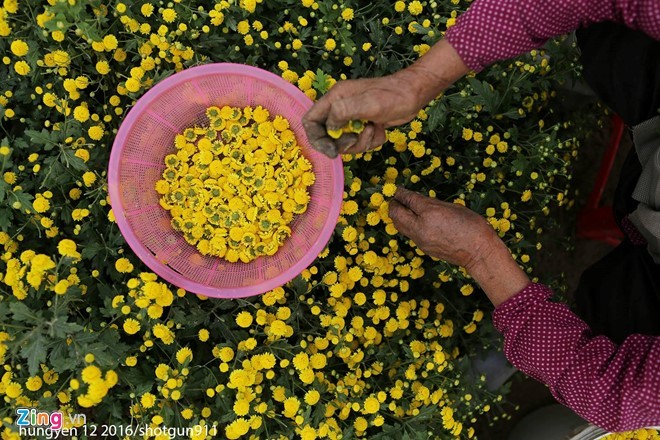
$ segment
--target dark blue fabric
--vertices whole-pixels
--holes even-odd
[[[653,335],[660,335],[660,266],[655,264],[644,246],[636,246],[626,240],[611,252],[584,272],[574,295],[576,313],[591,327],[595,334],[605,335],[618,342],[635,333]],[[602,23],[576,31],[583,66],[583,76],[600,99],[622,118],[628,126],[636,125],[658,114],[660,107],[660,43],[641,32],[631,30],[616,23]],[[641,172],[641,167],[634,148],[625,160],[615,193],[613,207],[616,220],[620,226],[623,217],[636,209],[637,203],[631,196]]]

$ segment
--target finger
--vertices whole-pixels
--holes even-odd
[[[307,135],[309,143],[312,147],[314,149],[331,158],[337,157],[339,150],[333,139],[328,136],[324,125],[308,120],[309,121],[303,121],[303,126]]]
[[[321,138],[327,136],[327,133],[325,129],[325,125],[317,122],[316,121],[306,120],[303,119],[303,127],[307,135],[308,140],[313,144],[316,140]]]
[[[315,144],[312,145],[315,150],[327,156],[332,159],[338,157],[339,151],[337,146],[334,140],[327,136],[316,140]]]
[[[357,104],[365,99],[362,93],[357,92],[355,95],[334,100],[328,110],[326,121],[326,125],[328,129],[333,130],[342,129],[350,120],[369,119],[368,117],[362,117],[361,106]]]
[[[358,140],[358,135],[351,133],[343,133],[335,142],[336,147],[337,146],[338,150],[341,154],[345,154],[351,147],[355,145]]]
[[[361,82],[359,80],[348,80],[344,81],[340,81],[335,85],[325,94],[316,101],[303,117],[303,122],[308,121],[316,122],[325,126],[328,115],[332,106],[335,101],[360,93],[360,89],[355,83]]]
[[[342,149],[341,154],[357,154],[365,152],[365,150],[360,148],[354,143],[355,144],[350,145],[343,150]]]
[[[427,209],[429,205],[430,198],[422,195],[416,192],[411,191],[406,189],[402,187],[398,187],[396,192],[394,195],[394,200],[405,206],[417,215],[419,215]]]
[[[365,151],[369,150],[372,146],[372,142],[374,137],[374,124],[368,123],[365,127],[363,131],[360,133],[354,148],[355,151]]]
[[[344,153],[351,154],[356,154],[361,152],[365,152],[373,150],[383,145],[387,138],[385,130],[382,124],[370,124],[366,127],[373,126],[373,132],[369,131],[365,133],[366,129],[361,133],[357,143]]]
[[[382,124],[374,124],[374,136],[372,140],[372,144],[370,147],[371,149],[375,148],[384,144],[387,139],[385,128]]]
[[[419,219],[415,213],[406,206],[400,203],[396,200],[391,200],[388,205],[388,214],[397,230],[407,236],[414,239],[415,234],[419,231],[418,223]]]
[[[357,142],[358,138],[357,134],[347,133],[343,134],[339,139],[335,140],[328,136],[324,126],[318,124],[314,122],[307,121],[303,123],[309,142],[313,149],[327,155],[332,158],[337,157],[338,153],[344,153]]]
[[[325,126],[326,119],[332,105],[332,101],[331,96],[325,95],[318,100],[314,104],[303,116],[302,120],[304,126],[305,123],[314,122]]]

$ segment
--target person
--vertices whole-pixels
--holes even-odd
[[[332,158],[341,153],[359,153],[384,143],[386,128],[409,122],[428,102],[470,70],[477,71],[496,61],[515,56],[540,46],[549,38],[576,30],[586,79],[598,95],[632,127],[635,149],[628,158],[617,189],[614,212],[626,238],[619,247],[584,273],[576,292],[578,316],[565,305],[551,301],[552,291],[544,285],[532,283],[485,219],[469,209],[399,188],[389,206],[390,216],[399,232],[411,239],[427,254],[464,267],[494,304],[493,323],[504,335],[504,353],[515,367],[547,385],[556,399],[590,422],[610,431],[623,431],[660,425],[660,325],[657,316],[660,306],[660,118],[660,0],[584,0],[566,1],[522,0],[476,0],[437,44],[413,64],[389,76],[342,81],[316,102],[302,120],[312,147]],[[356,118],[370,121],[360,135],[344,135],[337,141],[327,136],[326,129],[337,129]]]

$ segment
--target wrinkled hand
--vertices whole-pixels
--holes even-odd
[[[430,98],[417,88],[425,82],[420,73],[412,69],[404,69],[394,74],[379,78],[350,80],[339,82],[312,107],[304,116],[302,121],[312,148],[334,159],[340,154],[355,154],[383,144],[386,139],[385,129],[411,121]],[[345,134],[336,140],[328,136],[326,129],[334,130],[339,129],[351,120],[365,120],[370,121],[360,134]]]
[[[463,206],[457,204],[440,201],[400,187],[389,204],[389,214],[392,219],[397,230],[414,241],[416,245],[428,255],[464,267],[470,272],[477,262],[487,257],[490,252],[499,244],[503,245],[492,228],[483,217]]]

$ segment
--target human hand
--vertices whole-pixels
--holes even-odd
[[[369,78],[338,82],[329,92],[319,99],[303,118],[302,122],[312,147],[332,158],[343,153],[358,153],[380,145],[386,141],[385,129],[408,122],[413,119],[426,102],[422,102],[420,93],[417,89],[421,79],[410,70],[405,69],[394,74],[379,78]],[[327,134],[327,130],[339,129],[351,120],[368,120],[367,125],[359,135],[348,133],[335,140]]]
[[[418,247],[428,255],[464,267],[469,271],[483,255],[489,252],[497,242],[501,243],[494,230],[482,216],[461,205],[440,201],[400,187],[389,204],[389,215],[398,231],[413,240]]]
[[[391,75],[379,78],[351,80],[339,82],[310,109],[302,119],[303,124],[312,147],[332,158],[344,153],[355,154],[380,145],[386,141],[385,129],[411,121],[424,106],[470,70],[447,40],[443,39],[438,42],[423,56],[410,66]],[[349,120],[365,120],[370,121],[360,135],[346,134],[335,140],[327,135],[327,129],[334,130],[341,129]]]
[[[418,247],[428,255],[464,267],[480,286],[496,307],[520,291],[530,283],[526,274],[516,263],[505,244],[501,241],[493,229],[483,217],[463,206],[452,203],[442,202],[402,188],[398,188],[393,200],[389,201],[389,215],[398,231],[413,240]]]

